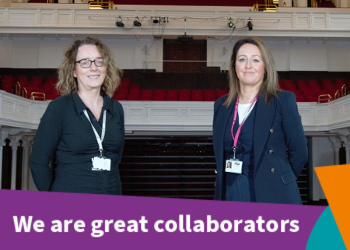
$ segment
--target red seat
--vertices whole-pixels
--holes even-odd
[[[336,79],[335,86],[335,88],[341,92],[343,91],[345,92],[344,88],[346,88],[346,83],[345,79]]]
[[[308,84],[311,89],[320,89],[320,86],[318,80],[308,80]]]
[[[120,101],[123,100],[127,100],[128,98],[127,94],[115,94],[114,96],[113,94],[113,99]]]
[[[153,97],[153,90],[142,90],[141,97],[140,99],[143,101],[152,101]]]
[[[335,85],[338,86],[342,86],[346,83],[345,79],[336,79],[335,81]]]
[[[128,89],[129,90],[130,85],[122,84],[121,83],[118,87],[118,89]]]
[[[157,90],[154,90],[153,100],[156,101],[164,101],[166,96],[166,90],[159,89],[155,89]]]
[[[305,80],[297,80],[297,86],[299,90],[304,89],[309,87],[307,81]]]
[[[191,96],[192,94],[191,99],[193,101],[203,101],[203,90],[192,90]]]
[[[166,90],[162,89],[155,89],[154,91],[154,95],[163,96],[165,97],[166,95]]]
[[[304,102],[305,100],[304,95],[303,95],[299,93],[297,93],[296,96],[296,102]]]
[[[330,90],[326,89],[322,89],[320,90],[316,90],[315,92],[318,96],[321,95],[332,94],[332,92]]]
[[[135,90],[136,89],[141,91],[141,84],[130,84],[130,90]]]
[[[296,96],[299,95],[303,95],[303,93],[297,90],[293,90],[290,92],[293,92]]]
[[[278,82],[280,89],[284,89],[284,80],[282,79],[281,78]]]
[[[296,86],[295,85],[293,80],[284,80],[284,90],[292,91],[292,92],[297,90]]]
[[[60,96],[60,94],[55,90],[51,92],[46,94],[46,100],[53,100]]]
[[[137,95],[141,96],[141,89],[135,88],[134,89],[130,89],[129,94],[130,95]]]
[[[44,85],[48,83],[55,84],[58,82],[58,78],[54,77],[49,77],[46,79],[46,83]]]
[[[22,87],[27,87],[29,82],[28,79],[28,77],[26,76],[19,76],[17,77],[17,81],[21,86]]]
[[[44,89],[46,93],[48,93],[52,91],[56,91],[55,89],[56,83],[52,82],[47,82],[43,85],[43,89]]]
[[[128,99],[128,95],[129,93],[128,89],[122,89],[124,88],[120,89],[120,87],[119,89],[120,85],[116,91],[115,91],[113,96],[112,98],[116,100],[126,100]]]
[[[128,94],[128,89],[119,89],[119,88],[114,92],[113,99],[118,100],[127,100],[128,95],[129,93]]]
[[[121,80],[121,84],[123,84],[130,85],[131,83],[131,79],[129,78],[122,78]]]
[[[4,81],[2,83],[1,89],[2,89],[9,93],[13,93],[14,83],[9,81],[8,82]]]
[[[179,90],[179,101],[190,101],[191,97],[191,90]]]
[[[119,84],[118,89],[125,89],[129,90],[131,83],[130,79],[123,79],[125,78],[121,79],[120,86]],[[135,88],[134,86],[133,88]],[[137,86],[136,88],[138,88]]]
[[[225,95],[229,92],[227,90],[216,90],[216,98],[220,98],[220,97]]]
[[[309,80],[307,81],[309,85],[310,86],[318,85],[318,83],[319,85],[318,80]]]
[[[326,88],[324,90],[328,92],[329,94],[334,95],[335,94],[337,90],[335,85],[328,85],[330,86],[326,86]]]
[[[6,82],[10,82],[14,83],[14,76],[12,75],[3,75],[2,78],[3,83],[5,81]]]
[[[334,86],[332,82],[333,81],[329,79],[325,79],[321,81],[322,90],[323,89],[328,89],[333,87]]]
[[[38,89],[43,88],[43,84],[41,79],[41,81],[39,80],[32,80],[26,85],[29,87],[38,88],[40,88]]]
[[[307,85],[302,85],[298,88],[299,92],[301,92],[302,93],[311,91],[309,86]]]
[[[115,92],[115,94],[126,94],[126,96],[129,92],[128,89],[122,89],[118,88]]]
[[[39,76],[35,76],[31,78],[31,82],[34,83],[34,82],[37,83],[43,84],[43,78]]]
[[[284,85],[287,84],[291,85],[292,83],[294,86],[294,81],[292,80],[283,80],[283,83]]]
[[[313,95],[305,95],[304,98],[305,102],[318,102],[318,97]]]
[[[216,95],[215,90],[204,90],[204,101],[215,101],[216,99]]]
[[[133,101],[137,101],[140,100],[140,93],[136,94],[131,94],[131,91],[127,97],[127,100]]]
[[[178,99],[178,90],[167,90],[166,96],[166,100],[169,101],[177,101]]]

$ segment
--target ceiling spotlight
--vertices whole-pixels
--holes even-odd
[[[124,22],[123,24],[122,19],[123,18],[119,17],[116,23],[116,26],[119,27],[124,27]]]
[[[153,17],[151,17],[151,19],[154,24],[158,24],[159,23],[159,19],[156,17],[155,16],[153,20]]]
[[[230,28],[235,28],[234,24],[232,20],[232,18],[227,19],[230,21],[227,23],[227,26]]]
[[[142,25],[138,18],[139,17],[136,17],[133,23],[135,25],[133,26],[140,27]]]
[[[249,17],[247,24],[247,26],[250,32],[251,31],[253,30],[253,26],[252,21]]]

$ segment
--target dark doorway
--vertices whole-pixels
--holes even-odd
[[[339,151],[339,164],[346,164],[346,148],[343,146],[342,146]]]
[[[205,40],[182,41],[165,39],[163,42],[163,72],[186,73],[200,72],[201,68],[206,67],[207,53],[207,41]]]

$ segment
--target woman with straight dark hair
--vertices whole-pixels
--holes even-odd
[[[258,38],[251,37],[238,40],[235,45],[231,56],[229,73],[230,79],[228,95],[219,98],[214,105],[213,134],[213,140],[217,169],[217,176],[215,188],[215,200],[294,204],[301,204],[301,199],[296,180],[308,159],[307,144],[296,102],[296,96],[291,92],[279,90],[277,73],[273,57],[267,46]],[[226,167],[230,161],[231,168]]]
[[[98,39],[88,37],[84,39],[75,41],[71,47],[66,51],[64,60],[59,69],[59,80],[56,87],[62,96],[49,103],[48,107],[41,120],[35,139],[30,161],[30,165],[34,181],[39,191],[105,194],[113,194],[120,195],[122,191],[118,166],[121,160],[124,143],[124,115],[122,105],[111,98],[120,81],[120,71],[116,68],[112,54],[109,48]],[[54,174],[49,164],[55,154],[57,166]]]

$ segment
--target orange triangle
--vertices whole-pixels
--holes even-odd
[[[349,204],[350,184],[350,163],[345,165],[338,165],[323,167],[316,167],[315,170],[327,199],[332,212],[347,249],[350,249],[350,227],[349,229],[350,219],[349,212],[350,208]]]

